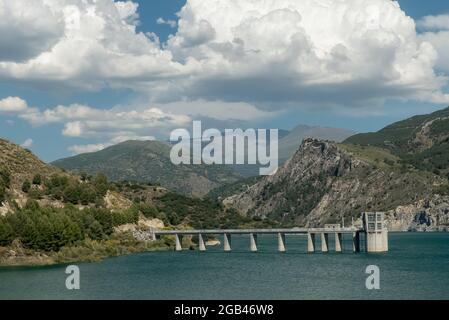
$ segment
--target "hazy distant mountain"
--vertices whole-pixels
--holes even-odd
[[[83,154],[53,162],[53,165],[70,171],[83,172],[90,174],[103,173],[110,179],[114,181],[127,180],[132,181],[158,183],[162,186],[188,195],[203,196],[213,189],[224,184],[236,181],[241,177],[230,168],[223,165],[173,165],[170,159],[170,145],[155,141],[127,141],[93,153]]]
[[[321,140],[325,140],[337,142],[341,142],[351,136],[355,134],[355,132],[350,130],[338,128],[323,127],[315,126],[299,125],[289,132],[289,134],[280,139],[279,144],[279,157],[282,163],[284,162],[294,155],[294,154],[298,149],[304,139],[308,138],[312,138]]]
[[[304,139],[309,138],[332,141],[337,142],[341,142],[347,138],[355,134],[355,132],[347,129],[325,127],[300,125],[290,131],[284,130],[279,130],[279,164],[281,165],[293,156],[298,149]],[[231,167],[244,177],[251,177],[259,175],[259,165],[235,165]]]

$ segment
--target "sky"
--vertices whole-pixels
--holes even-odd
[[[46,162],[76,154],[95,151],[126,140],[167,140],[171,131],[178,128],[190,128],[193,120],[202,120],[205,128],[269,128],[290,129],[300,124],[346,128],[359,132],[375,131],[391,123],[416,114],[424,114],[449,106],[449,2],[444,0],[402,0],[398,2],[387,0],[204,0],[124,1],[102,0],[0,0],[0,136],[30,149]]]

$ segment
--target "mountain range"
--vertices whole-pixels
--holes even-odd
[[[71,171],[80,173],[84,172],[93,175],[100,173],[105,174],[110,180],[117,181],[125,180],[146,183],[158,184],[169,189],[188,195],[200,197],[204,196],[211,190],[221,185],[238,181],[242,177],[226,165],[174,165],[170,159],[170,146],[166,143],[155,141],[127,141],[97,152],[78,155],[70,158],[54,161],[52,165]]]
[[[271,221],[287,226],[317,226],[329,222],[357,220],[362,211],[386,211],[390,230],[443,230],[449,228],[449,153],[447,149],[449,138],[449,108],[427,115],[417,116],[392,124],[377,132],[353,135],[340,143],[306,137],[299,146],[299,140],[306,136],[298,137],[298,133],[318,129],[308,127],[286,134],[281,140],[294,142],[296,135],[299,147],[291,158],[274,175],[265,177],[253,177],[245,179],[230,168],[223,166],[174,166],[169,159],[170,146],[162,142],[128,141],[97,152],[56,161],[49,167],[30,152],[4,140],[0,140],[0,167],[12,173],[9,195],[19,202],[24,195],[20,190],[23,181],[33,179],[33,175],[40,174],[47,177],[55,174],[72,176],[61,169],[91,174],[104,173],[115,181],[128,180],[142,181],[147,184],[158,185],[186,194],[202,197],[209,193],[209,199],[219,199],[230,212],[238,212],[241,216]],[[336,129],[325,129],[335,135],[343,131]]]
[[[183,165],[177,166],[172,164],[169,157],[170,153],[170,144],[156,141],[127,141],[97,152],[79,155],[55,161],[53,165],[69,171],[78,172],[84,172],[91,174],[103,173],[110,179],[114,181],[128,180],[130,181],[158,183],[162,186],[190,196],[203,197],[212,190],[222,186],[228,185],[244,178],[255,176],[259,174],[259,165]],[[355,133],[349,130],[333,128],[316,127],[301,125],[291,131],[279,130],[279,158],[282,163],[292,156],[304,138],[312,137],[340,142]]]
[[[427,115],[417,116],[391,125],[375,133],[360,134],[350,137],[340,144],[310,139],[306,139],[295,154],[275,175],[262,178],[242,192],[227,197],[224,201],[225,205],[236,209],[243,215],[280,220],[289,225],[310,225],[317,226],[327,222],[341,222],[343,218],[356,220],[363,211],[386,211],[391,230],[434,230],[447,229],[449,225],[449,187],[447,173],[449,169],[449,152],[447,148],[449,133],[449,108]]]

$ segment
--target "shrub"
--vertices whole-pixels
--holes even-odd
[[[5,246],[10,245],[13,239],[13,231],[11,227],[7,222],[5,218],[0,217],[0,246]]]
[[[24,193],[28,193],[30,191],[31,187],[31,183],[27,180],[25,180],[22,185],[22,190]]]
[[[8,170],[4,169],[0,169],[0,185],[2,185],[6,188],[9,188],[10,184],[10,174]]]
[[[41,185],[42,183],[42,176],[40,174],[36,174],[33,179],[32,183],[34,184],[32,185]]]
[[[6,187],[4,185],[0,184],[0,204],[6,200],[7,193],[6,191]]]

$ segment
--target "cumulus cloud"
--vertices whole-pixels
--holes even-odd
[[[8,79],[18,82],[46,82],[54,86],[59,85],[88,89],[98,89],[107,86],[119,85],[126,88],[130,80],[146,83],[147,88],[155,80],[163,82],[167,76],[180,75],[182,66],[172,60],[170,52],[161,50],[158,40],[136,31],[138,21],[137,4],[130,1],[115,2],[111,0],[92,1],[76,0],[0,0],[0,79]],[[12,61],[13,56],[19,58]]]
[[[110,146],[127,141],[131,140],[146,141],[152,141],[157,140],[152,136],[142,136],[128,135],[123,136],[118,136],[114,138],[110,141],[106,143],[95,144],[77,145],[70,146],[68,149],[72,154],[76,155],[86,153],[90,153],[100,151]]]
[[[440,30],[444,29],[445,30],[449,30],[449,15],[447,14],[442,14],[444,15],[431,16],[433,15],[426,16],[422,18],[418,21],[417,22],[418,27],[429,30],[433,29]]]
[[[160,104],[153,104],[158,108],[167,112],[175,113],[176,114],[183,113],[193,118],[204,117],[225,121],[232,121],[236,120],[249,122],[271,117],[279,113],[275,111],[271,112],[264,111],[249,103],[243,102],[208,101],[206,100],[201,99],[190,101],[186,100]]]
[[[177,21],[168,19],[167,20],[161,17],[159,17],[156,21],[157,24],[163,25],[167,25],[171,27],[171,28],[175,28],[177,25]]]
[[[89,144],[87,145],[74,145],[68,148],[68,151],[75,155],[86,153],[90,153],[99,151],[105,149],[107,146],[103,144]]]
[[[23,55],[16,61],[0,56],[0,80],[73,87],[94,90],[104,88],[127,88],[150,95],[153,103],[163,103],[179,101],[210,101],[241,102],[272,110],[288,106],[363,105],[391,98],[443,103],[449,101],[449,96],[443,90],[448,81],[447,77],[436,73],[435,68],[443,66],[444,34],[437,37],[417,35],[415,22],[402,11],[397,2],[388,0],[301,0],[187,0],[179,14],[176,32],[162,46],[155,34],[138,32],[138,5],[132,1],[36,0],[16,0],[12,6],[10,0],[0,0],[1,16],[30,25],[30,30],[36,30],[38,40],[20,44]],[[0,28],[0,41],[7,45],[9,40],[1,38],[7,33],[21,39],[15,23],[3,23]],[[444,16],[423,19],[420,25],[426,28],[442,27],[447,24]],[[32,14],[15,15],[26,11],[49,12],[36,20]],[[161,17],[158,23],[171,23]],[[60,115],[43,115],[49,118]]]
[[[28,148],[32,146],[34,142],[33,139],[29,138],[27,139],[20,145],[24,148]]]
[[[59,41],[63,34],[64,30],[64,22],[61,15],[58,15],[52,8],[49,1],[21,0],[17,1],[3,0],[0,3],[0,61],[20,62],[35,57],[41,53],[49,50]]]
[[[22,113],[28,109],[28,105],[26,101],[18,97],[8,97],[1,100],[0,101],[0,114],[7,114],[5,113],[11,114],[15,114]]]
[[[191,101],[179,101],[171,103],[155,103],[147,102],[134,105],[116,106],[109,109],[104,109],[78,104],[74,104],[66,106],[60,105],[53,108],[44,108],[30,107],[26,101],[18,97],[8,97],[0,101],[0,113],[7,113],[24,120],[35,127],[54,124],[62,125],[62,134],[67,137],[94,139],[105,139],[109,142],[114,144],[128,140],[153,140],[155,134],[168,137],[172,129],[190,127],[193,119],[199,119],[213,127],[226,127],[226,124],[243,124],[268,118],[279,113],[263,111],[250,104],[241,102],[237,103],[218,101],[207,101],[203,100]]]
[[[431,43],[418,41],[414,21],[404,13],[396,2],[385,0],[362,1],[356,0],[337,1],[323,0],[275,0],[269,1],[247,0],[211,1],[189,0],[179,14],[178,31],[168,42],[167,47],[178,62],[197,65],[199,71],[180,86],[181,94],[209,99],[217,98],[236,101],[317,103],[324,104],[362,104],[367,101],[389,98],[398,98],[437,101],[449,98],[440,92],[446,82],[446,78],[437,76],[434,71],[437,54]]]
[[[122,108],[100,109],[76,104],[68,106],[58,106],[52,109],[41,110],[34,108],[30,111],[18,116],[35,126],[40,126],[53,123],[60,123],[65,124],[61,134],[70,137],[86,138],[105,137],[112,139],[124,136],[130,136],[135,137],[137,133],[144,133],[150,130],[158,131],[175,127],[184,126],[191,121],[190,117],[182,114],[172,114],[153,107],[142,108],[138,110],[133,110],[129,108]]]
[[[427,31],[419,35],[419,39],[423,42],[431,43],[436,50],[438,54],[438,58],[436,66],[440,71],[449,72],[449,15],[439,15],[437,16],[427,16],[418,21],[417,24],[420,28]]]

